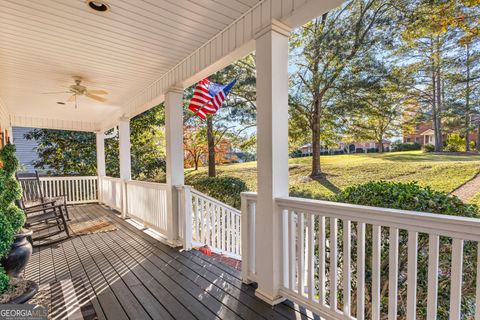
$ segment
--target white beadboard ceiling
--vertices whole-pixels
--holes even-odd
[[[121,106],[133,96],[160,77],[262,0],[107,0],[112,10],[105,13],[95,12],[87,6],[84,0],[0,0],[0,97],[11,115],[17,117],[59,119],[72,122],[98,123],[111,116],[117,116]],[[58,94],[46,95],[41,93],[66,90],[73,83],[72,76],[80,76],[85,80],[82,84],[91,89],[104,89],[110,92],[107,103],[99,103],[84,97],[79,98],[77,110],[71,102],[62,107],[55,102],[66,100],[70,94]]]

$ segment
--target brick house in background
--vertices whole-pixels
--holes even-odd
[[[326,148],[322,147],[320,152],[329,152],[342,151],[345,153],[359,153],[356,151],[366,152],[370,149],[379,149],[379,143],[371,141],[367,142],[345,142],[339,141],[337,148]],[[308,143],[300,147],[300,149],[302,156],[308,156],[312,155],[312,143]],[[383,140],[383,147],[385,152],[390,151],[391,147],[391,141],[387,140]]]
[[[433,128],[433,123],[430,121],[426,122],[423,122],[416,125],[414,132],[404,135],[403,140],[404,143],[417,143],[421,145],[430,144],[435,145],[435,141],[434,136],[435,132]],[[454,133],[454,130],[447,131],[445,128],[442,128],[442,140],[445,141],[448,137],[448,135]],[[469,133],[470,141],[477,141],[477,133],[478,132],[474,131]]]

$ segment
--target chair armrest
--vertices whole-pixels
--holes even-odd
[[[54,200],[50,200],[52,201],[47,201],[40,204],[34,205],[27,207],[23,210],[28,211],[31,209],[34,209],[40,207],[45,207],[46,205],[53,204],[57,201]],[[49,207],[51,207],[50,205]]]
[[[56,209],[60,209],[61,213],[64,205],[62,204],[58,205],[49,206],[38,208],[34,210],[29,211],[28,214],[39,212],[49,212]]]

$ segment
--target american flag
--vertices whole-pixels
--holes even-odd
[[[226,85],[221,84],[209,81],[207,77],[198,83],[193,94],[189,107],[189,109],[196,113],[201,119],[205,120],[208,114],[215,114],[219,109],[222,105],[232,88],[236,84],[237,79],[233,80],[233,81]]]

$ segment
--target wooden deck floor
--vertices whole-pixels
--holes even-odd
[[[73,222],[104,217],[113,222],[119,230],[114,231],[73,237],[55,244],[38,248],[34,248],[34,252],[25,272],[25,277],[34,280],[39,284],[56,282],[72,278],[80,278],[88,294],[87,300],[92,302],[99,319],[274,319],[312,319],[311,314],[289,302],[281,304],[273,308],[255,297],[253,287],[242,284],[239,272],[195,251],[187,252],[180,252],[160,242],[118,217],[114,212],[97,205],[71,206],[69,210]]]

